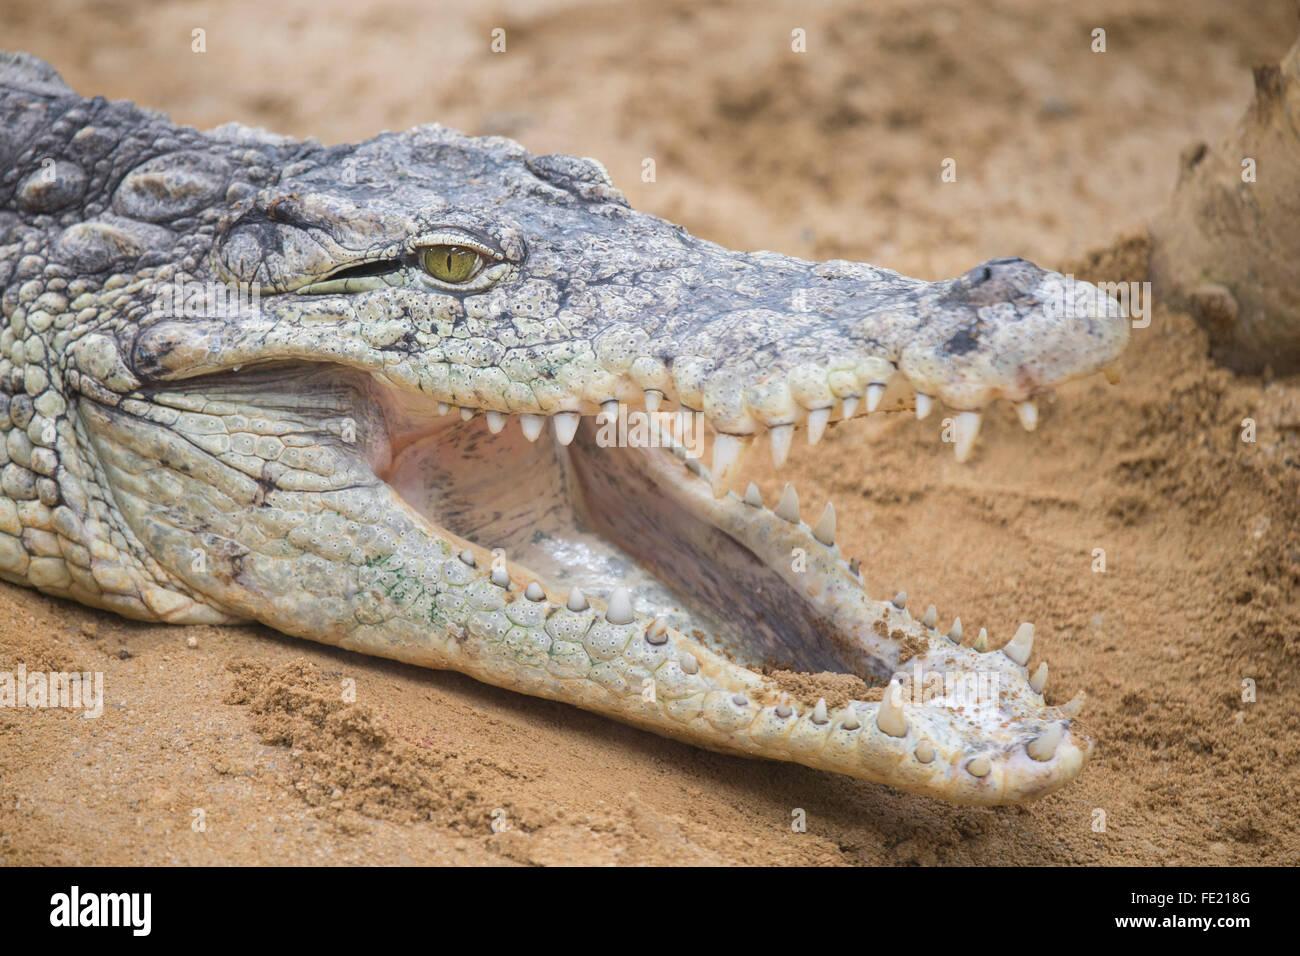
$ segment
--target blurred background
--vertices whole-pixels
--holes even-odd
[[[1294,0],[1102,0],[1081,4],[1056,0],[737,2],[598,0],[353,0],[127,2],[123,0],[5,0],[0,17],[0,45],[45,56],[80,93],[130,98],[202,129],[233,120],[336,143],[435,120],[473,134],[507,134],[537,153],[558,152],[599,157],[635,206],[682,223],[697,234],[740,249],[769,248],[804,257],[862,259],[926,278],[950,276],[992,256],[1021,255],[1047,265],[1101,243],[1157,210],[1172,188],[1178,153],[1190,140],[1223,136],[1249,99],[1251,65],[1276,61],[1298,33]],[[955,159],[957,182],[940,182],[940,163]],[[641,182],[643,159],[655,159],[656,182]],[[1106,30],[1106,53],[1093,52],[1092,30]],[[505,53],[490,49],[495,28],[505,30]],[[791,50],[794,29],[805,31],[806,53]],[[191,51],[195,29],[204,31],[205,53]]]

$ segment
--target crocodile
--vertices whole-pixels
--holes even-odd
[[[1026,430],[1037,426],[1035,397],[1065,381],[1117,367],[1129,325],[1099,289],[1017,258],[992,259],[955,278],[928,282],[867,264],[730,250],[631,207],[597,160],[531,153],[505,137],[470,137],[435,123],[345,146],[298,140],[234,123],[203,132],[131,103],[78,96],[45,61],[14,52],[0,58],[0,430],[0,579],[145,622],[266,625],[288,635],[436,669],[569,704],[715,751],[798,763],[961,804],[1018,804],[1058,790],[1079,774],[1094,746],[1078,719],[1082,699],[1046,704],[1046,663],[1028,672],[1034,626],[1025,623],[1004,646],[907,609],[906,595],[868,596],[860,565],[837,546],[833,505],[807,523],[792,483],[769,506],[755,485],[733,488],[756,441],[783,466],[796,434],[815,446],[828,428],[911,407],[923,419],[942,400],[958,460],[970,456],[984,409],[998,398],[1014,402]],[[854,693],[817,693],[829,676],[850,678]]]

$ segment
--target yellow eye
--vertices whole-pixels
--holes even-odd
[[[463,246],[451,245],[435,245],[424,248],[421,253],[421,264],[430,275],[439,280],[451,284],[462,284],[474,278],[480,270],[483,263],[482,255],[474,250]]]

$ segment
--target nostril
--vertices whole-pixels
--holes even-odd
[[[989,266],[1005,264],[1014,264],[1028,261],[1020,257],[1005,257],[990,260],[985,264]]]

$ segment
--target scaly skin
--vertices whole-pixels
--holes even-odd
[[[0,578],[143,620],[188,623],[262,622],[292,635],[436,668],[575,705],[713,749],[798,762],[962,803],[1014,803],[1054,791],[1078,774],[1092,746],[1072,725],[1077,706],[1047,707],[1041,694],[1045,671],[1028,676],[1029,625],[1001,653],[938,631],[933,610],[914,620],[904,602],[872,600],[835,544],[832,508],[812,527],[800,521],[793,487],[774,511],[726,490],[754,436],[764,435],[781,461],[796,429],[816,442],[829,421],[877,410],[896,371],[916,390],[918,415],[937,397],[956,410],[958,458],[969,455],[982,408],[999,396],[1019,402],[1026,428],[1035,425],[1034,394],[1115,362],[1128,332],[1099,291],[1019,260],[993,260],[954,280],[927,283],[868,265],[729,251],[630,208],[595,161],[530,154],[504,138],[472,139],[435,125],[331,149],[233,125],[203,134],[131,105],[75,96],[47,65],[20,54],[0,57],[0,285],[5,326],[0,341]],[[996,677],[1000,694],[979,707],[885,695],[832,708],[788,691],[764,671],[779,663],[804,671],[845,670],[883,684],[897,671]],[[613,402],[651,411],[654,435],[676,410],[699,410],[716,437],[712,473],[678,447],[603,448],[594,416]],[[437,280],[421,252],[468,248],[479,273]],[[245,299],[216,298],[244,283]],[[1048,308],[1066,295],[1075,312]]]

